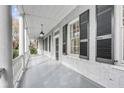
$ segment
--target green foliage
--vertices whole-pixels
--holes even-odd
[[[37,54],[37,49],[31,46],[30,47],[30,53],[33,54]]]
[[[15,49],[18,50],[19,48],[19,44],[17,42],[17,45]]]
[[[19,56],[19,50],[17,49],[13,49],[13,59]]]

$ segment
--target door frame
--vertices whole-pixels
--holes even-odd
[[[60,34],[60,30],[58,29],[54,31],[53,36],[53,43],[54,41],[53,45],[54,49],[53,48],[54,52],[53,51],[54,54],[54,58],[56,61],[60,61],[60,37],[59,39]],[[56,60],[56,41],[55,41],[58,37],[59,41],[59,60]],[[56,36],[55,33],[58,31],[59,32]]]

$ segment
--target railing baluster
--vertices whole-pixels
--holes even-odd
[[[23,54],[22,56],[20,56],[14,59],[13,62],[13,78],[14,78],[13,82],[15,87],[17,87],[20,79],[24,70],[23,65],[23,56],[24,58]],[[26,52],[25,55],[25,62],[26,62],[25,65],[25,67],[27,63],[29,58],[29,52]]]

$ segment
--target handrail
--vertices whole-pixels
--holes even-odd
[[[30,55],[28,51],[27,52],[26,51],[24,55],[21,55],[12,60],[13,62],[13,81],[14,87],[18,87],[18,85],[22,76],[25,71],[25,67],[26,67],[29,60],[29,55]]]
[[[23,55],[19,56],[12,60],[14,63],[18,61],[17,60],[23,57]]]
[[[22,58],[23,57],[25,56],[23,55],[21,55],[12,60],[13,63],[18,62],[17,60]],[[28,51],[24,53],[26,54],[25,55],[29,53],[29,51]]]
[[[0,78],[1,78],[3,73],[5,73],[5,68],[0,68]]]

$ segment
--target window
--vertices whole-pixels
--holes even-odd
[[[46,50],[44,48],[45,44],[44,43],[44,39],[43,42],[43,50]]]
[[[51,50],[51,34],[49,37],[49,53]]]
[[[114,7],[111,5],[98,5],[97,7],[96,5],[96,9],[97,23],[97,35],[96,39],[97,43],[96,48],[97,46],[96,51],[97,51],[96,55],[96,59],[101,62],[112,63],[113,63],[112,58],[113,60],[113,53],[112,55],[113,51],[113,47],[112,36],[112,28],[113,18],[112,20],[113,11]]]
[[[63,26],[63,54],[66,55],[67,55],[67,24]]]
[[[70,30],[71,44],[71,53],[74,54],[79,54],[80,40],[79,35],[80,35],[79,22],[80,21],[78,21],[74,22],[74,23],[70,25]]]
[[[45,41],[45,51],[48,51],[48,38],[46,38]]]
[[[89,51],[88,53],[89,49],[89,10],[86,11],[80,15],[80,57],[88,59],[89,57]]]

